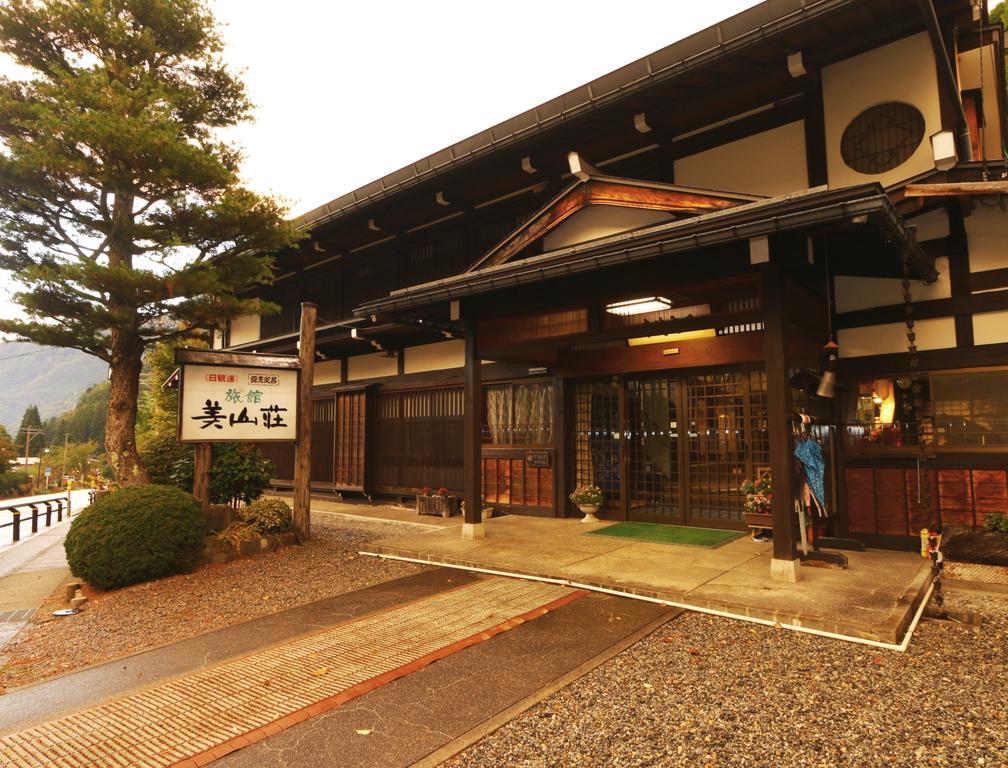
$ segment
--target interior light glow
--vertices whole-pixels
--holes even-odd
[[[606,305],[606,311],[612,314],[624,316],[630,316],[667,310],[671,307],[671,301],[665,297],[657,296],[652,296],[611,303]]]
[[[661,344],[672,343],[687,340],[691,340],[716,337],[716,329],[711,328],[660,335],[632,338],[628,339],[628,346],[633,347],[654,344]]]

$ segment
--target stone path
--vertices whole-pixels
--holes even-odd
[[[88,766],[198,767],[342,704],[427,665],[578,598],[585,593],[554,585],[497,578],[489,578],[336,626],[215,667],[181,677],[0,738],[0,765],[16,768],[84,768]]]

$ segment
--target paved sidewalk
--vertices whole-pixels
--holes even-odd
[[[489,577],[331,628],[217,666],[187,675],[0,738],[0,764],[7,766],[47,766],[73,768],[98,765],[198,766],[331,709],[460,650],[521,624],[579,597],[584,593],[558,586]]]
[[[27,525],[22,523],[22,534],[28,537],[17,543],[0,547],[0,659],[5,645],[35,613],[42,604],[69,574],[63,544],[72,519],[64,517],[63,521],[41,530],[37,534],[29,535]],[[89,492],[84,489],[72,492],[72,510],[75,516],[88,505]],[[20,499],[7,499],[0,503],[4,505],[53,498],[52,494]]]

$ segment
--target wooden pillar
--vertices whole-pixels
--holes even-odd
[[[314,303],[306,302],[301,304],[301,315],[299,345],[300,368],[298,390],[297,436],[295,447],[294,474],[294,496],[293,519],[295,528],[302,539],[307,539],[310,535],[311,436],[313,416],[312,395],[315,348],[316,307]]]
[[[772,507],[773,537],[773,558],[770,571],[774,577],[789,581],[796,581],[798,562],[796,558],[792,471],[792,446],[789,405],[784,312],[785,302],[783,277],[778,265],[768,264],[763,267],[762,296],[764,320],[764,339],[766,371],[768,429],[773,494]]]
[[[206,442],[199,442],[194,444],[194,468],[193,495],[200,504],[205,512],[209,510],[210,498],[209,488],[210,482],[210,473],[212,466],[212,443]]]
[[[463,484],[465,508],[462,532],[463,538],[474,539],[483,538],[485,534],[482,518],[481,457],[482,429],[482,393],[481,362],[477,349],[477,328],[474,319],[467,319],[465,331],[464,376],[464,436],[463,440],[464,472]]]
[[[554,517],[564,517],[566,513],[568,480],[568,441],[566,415],[568,411],[565,380],[561,378],[556,378],[553,383],[552,426],[552,440],[555,448],[553,458],[554,494]]]

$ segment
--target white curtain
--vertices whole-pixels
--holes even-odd
[[[486,420],[492,445],[541,445],[550,443],[552,435],[552,387],[550,383],[489,385],[486,391]]]
[[[510,385],[494,385],[487,388],[486,395],[486,416],[492,445],[510,444],[512,391]]]

